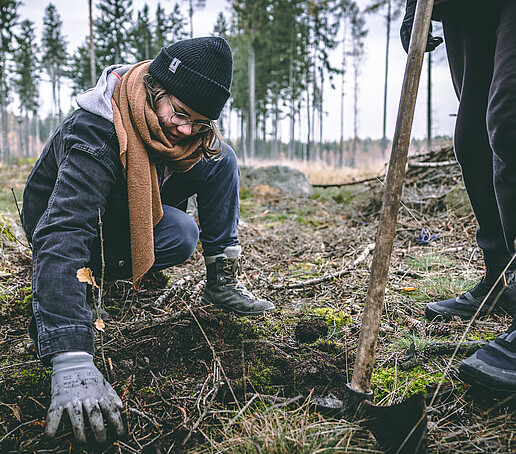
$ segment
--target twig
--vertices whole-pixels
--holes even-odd
[[[137,409],[130,407],[129,406],[128,411],[135,414],[148,421],[159,431],[161,437],[162,432],[161,427],[161,426],[153,417]]]
[[[273,405],[266,409],[263,415],[267,414],[270,411],[277,408],[288,406],[291,404],[305,398],[301,394],[297,396],[289,399],[287,399],[283,402],[279,402]]]
[[[193,433],[201,423],[204,419],[210,410],[215,399],[217,395],[221,385],[223,383],[220,379],[219,374],[214,372],[214,385],[211,391],[211,397],[208,403],[205,407],[202,413],[194,424],[189,431],[189,432],[183,440],[182,445],[185,446],[188,441]],[[218,365],[214,362],[214,368],[217,369]]]
[[[9,432],[3,437],[0,440],[0,444],[1,446],[2,442],[19,429],[25,426],[33,423],[37,421],[38,421],[38,419],[34,419],[30,421],[28,421],[19,425]]]
[[[249,407],[259,396],[259,394],[254,394],[251,398],[246,404],[238,413],[228,424],[225,428],[224,431],[226,434],[228,430],[236,421]]]
[[[19,217],[20,223],[22,223],[22,219],[21,214],[18,203],[16,195],[13,187],[10,187],[14,200],[17,211]],[[28,246],[18,239],[15,234],[16,241],[20,244],[25,247],[29,247],[32,252],[33,248],[33,247],[31,242],[27,240]]]
[[[272,288],[277,290],[286,288],[288,289],[301,288],[310,285],[316,284],[337,278],[343,275],[351,272],[355,267],[366,259],[369,254],[373,251],[375,247],[375,243],[371,243],[366,246],[364,250],[355,261],[350,264],[345,268],[337,272],[317,278],[312,279],[305,281],[300,281],[292,283],[285,285],[273,285]]]
[[[101,278],[100,287],[98,293],[98,299],[96,305],[97,319],[101,318],[102,304],[102,299],[104,279],[105,267],[104,249],[103,226],[101,215],[101,211],[98,207],[98,215],[99,221],[98,221],[100,241],[101,257]],[[110,380],[110,376],[105,356],[104,349],[103,334],[103,330],[99,330],[100,334],[101,354],[103,361],[107,379]]]

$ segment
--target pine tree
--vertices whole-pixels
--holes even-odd
[[[187,22],[186,18],[183,15],[178,4],[176,3],[169,17],[168,26],[169,24],[168,42],[171,43],[186,38],[187,36],[186,28]]]
[[[96,42],[96,56],[102,68],[109,65],[116,64],[125,63],[132,59],[130,53],[130,41],[128,35],[128,30],[132,21],[132,0],[100,0],[98,7],[100,11],[99,16],[94,19]]]
[[[79,45],[71,57],[67,76],[71,81],[72,95],[74,96],[92,87],[90,52],[90,39],[88,35],[80,46]],[[95,74],[100,74],[101,69],[96,58]]]
[[[132,59],[136,62],[152,59],[153,55],[151,53],[153,49],[153,41],[152,22],[150,18],[149,8],[146,3],[141,10],[137,12],[137,19],[133,26],[130,28],[128,33],[131,46]]]
[[[66,75],[66,69],[68,57],[66,49],[67,45],[66,41],[62,33],[62,22],[55,6],[50,2],[45,10],[42,41],[42,65],[48,74],[52,88],[52,114],[53,118],[57,115],[61,121],[62,114],[60,104],[60,92],[61,78]]]
[[[168,19],[164,10],[160,3],[158,3],[155,14],[154,29],[154,39],[152,43],[151,54],[153,58],[158,55],[162,47],[164,47],[167,43],[168,23]]]
[[[176,41],[183,39],[187,37],[186,27],[187,25],[187,21],[180,9],[179,5],[175,3],[171,13],[167,14],[160,4],[157,5],[156,14],[156,18],[154,22],[153,42],[151,56],[152,59],[160,52],[162,48],[167,46]]]
[[[222,12],[219,12],[213,31],[214,35],[217,36],[222,37],[227,40],[228,38],[229,30],[229,26],[227,22],[226,18]]]
[[[21,24],[21,30],[20,35],[16,38],[17,42],[17,48],[14,57],[16,64],[16,74],[14,78],[14,84],[20,103],[20,110],[23,116],[23,133],[21,137],[22,149],[26,157],[30,155],[29,140],[29,133],[30,129],[29,118],[29,113],[32,113],[34,120],[37,111],[39,94],[38,91],[40,78],[38,68],[39,64],[38,57],[38,48],[36,44],[36,37],[34,23],[26,18]]]
[[[9,160],[10,154],[8,139],[8,118],[7,107],[9,103],[9,67],[11,63],[10,58],[13,50],[12,46],[14,37],[14,32],[18,17],[18,13],[17,9],[20,4],[18,0],[0,0],[0,98],[0,108],[2,120],[1,128],[2,130],[2,136],[1,159],[3,163],[7,164]]]

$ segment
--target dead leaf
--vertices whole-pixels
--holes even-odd
[[[77,270],[77,277],[80,282],[85,282],[97,288],[98,288],[97,283],[96,285],[95,279],[92,272],[90,268],[86,267],[82,268]]]
[[[97,330],[104,332],[105,325],[104,321],[100,318],[97,318],[97,319],[94,324]]]

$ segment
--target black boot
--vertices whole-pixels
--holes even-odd
[[[465,320],[471,319],[477,311],[480,306],[479,316],[489,315],[493,312],[501,313],[505,312],[511,315],[516,315],[516,271],[510,269],[505,274],[492,291],[491,289],[496,279],[484,277],[481,282],[471,290],[463,294],[458,297],[442,301],[432,302],[426,305],[425,312],[427,319],[432,320],[440,318],[446,320],[450,320],[455,316]],[[489,296],[486,300],[486,296],[491,291]]]
[[[495,392],[512,393],[516,393],[516,318],[509,330],[484,347],[475,352],[473,355],[462,362],[459,367],[459,377],[466,382]]]
[[[270,302],[256,297],[250,292],[245,287],[238,279],[240,246],[232,246],[226,248],[222,254],[205,258],[207,270],[207,283],[202,298],[203,304],[211,303],[227,311],[231,311],[241,315],[258,315],[275,309],[275,305]]]

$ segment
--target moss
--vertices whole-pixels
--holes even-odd
[[[404,371],[393,368],[380,369],[373,371],[372,378],[372,388],[374,392],[374,401],[377,403],[387,396],[394,392],[395,396],[409,396],[421,391],[426,392],[426,386],[431,383],[435,383],[440,381],[442,377],[442,372],[437,372],[429,374],[421,365],[409,371]]]
[[[19,292],[22,297],[23,295],[23,300],[20,300],[18,304],[19,309],[21,310],[23,314],[27,316],[31,316],[32,314],[32,310],[33,296],[32,289],[30,286],[28,287],[21,288]]]
[[[51,385],[51,375],[52,371],[51,368],[37,367],[33,369],[24,369],[17,374],[17,383],[16,390],[23,399],[29,396],[36,396],[42,394],[47,394]]]
[[[338,329],[342,327],[343,325],[351,323],[352,319],[350,315],[343,311],[341,311],[331,308],[325,307],[320,308],[314,308],[311,312],[316,315],[324,318],[324,319],[330,328],[333,327]]]
[[[145,386],[147,387],[143,387],[138,390],[138,395],[141,397],[139,398],[144,398],[151,397],[156,395],[156,391],[154,387],[150,386]]]
[[[342,343],[321,338],[318,338],[314,343],[310,344],[310,347],[325,353],[336,354],[340,354],[346,351],[346,347]]]

